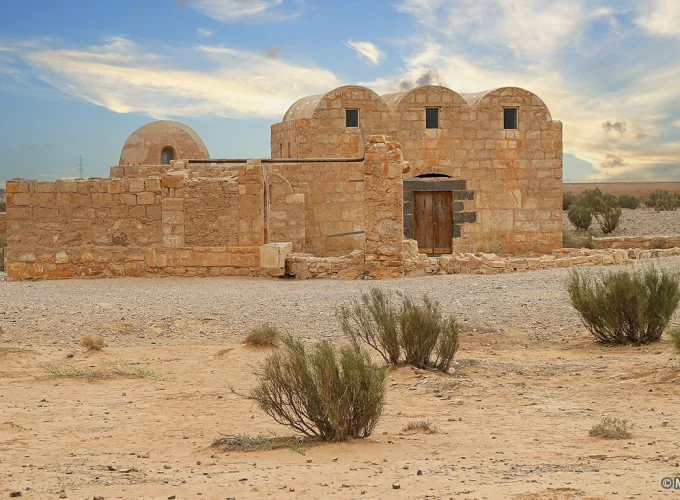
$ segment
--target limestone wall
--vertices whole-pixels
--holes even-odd
[[[370,90],[359,87],[345,87],[321,96],[312,96],[296,102],[286,114],[283,122],[272,127],[272,157],[287,156],[286,148],[291,144],[291,154],[297,157],[344,157],[361,155],[360,130],[345,127],[344,115],[345,109],[360,109],[360,121],[367,134],[387,134],[396,139],[408,164],[404,178],[436,174],[443,180],[464,182],[470,197],[453,199],[457,207],[454,211],[453,247],[455,252],[493,252],[514,255],[547,253],[562,246],[561,196],[562,182],[562,123],[553,120],[546,105],[534,93],[518,88],[502,88],[493,91],[462,95],[441,86],[427,86],[377,99]],[[518,108],[518,129],[505,130],[503,119],[504,108]],[[427,107],[439,108],[439,128],[426,129],[425,117]]]
[[[0,212],[0,271],[4,271],[5,269],[6,250],[7,244],[7,216],[6,212]]]
[[[307,98],[318,102],[305,106],[306,103],[295,103],[286,115],[287,119],[271,128],[271,158],[350,158],[361,157],[364,149],[362,135],[366,140],[372,134],[386,134],[389,112],[386,103],[372,90],[358,86],[346,86],[334,90],[324,95]],[[358,109],[361,127],[351,128],[346,127],[345,109]],[[296,107],[303,107],[308,113],[301,113]]]
[[[46,182],[15,180],[7,181],[8,227],[8,276],[10,280],[24,279],[114,276],[140,276],[150,274],[188,275],[255,274],[259,272],[259,248],[264,242],[262,220],[263,191],[259,164],[236,168],[234,177],[201,179],[191,178],[188,171],[172,171],[161,177],[77,180]]]
[[[274,164],[264,166],[270,193],[270,210],[268,215],[269,241],[293,241],[295,252],[305,252],[320,256],[340,256],[363,248],[364,234],[364,188],[363,163],[320,163]]]
[[[595,248],[602,249],[606,248],[625,249],[667,249],[680,247],[680,236],[644,236],[640,237],[601,237],[592,239]]]

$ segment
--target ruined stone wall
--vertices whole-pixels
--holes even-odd
[[[169,165],[140,165],[114,166],[110,167],[110,178],[136,178],[159,177],[174,172],[183,171],[190,177],[204,178],[237,176],[240,168],[244,167],[247,163],[231,164],[219,164],[215,165],[207,164],[193,164],[189,165],[186,161],[174,161]]]
[[[111,276],[141,276],[149,274],[174,275],[259,274],[259,247],[264,244],[263,219],[263,190],[260,165],[247,165],[236,168],[234,177],[201,179],[191,177],[189,171],[172,171],[161,177],[58,181],[53,183],[17,180],[7,182],[8,224],[8,276],[10,280],[27,279]]]
[[[185,245],[190,246],[239,246],[238,228],[239,220],[238,213],[238,179],[202,178],[198,179],[185,180],[184,195],[181,201],[183,210]]]
[[[320,256],[336,256],[348,254],[352,251],[362,249],[364,238],[364,199],[363,164],[359,162],[345,163],[320,163],[274,164],[265,166],[270,189],[270,198],[271,208],[269,213],[270,241],[293,241],[295,252],[305,252]]]
[[[0,271],[5,271],[5,264],[7,241],[7,216],[6,212],[0,212]]]

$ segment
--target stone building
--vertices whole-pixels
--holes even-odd
[[[210,159],[207,148],[196,132],[188,126],[179,122],[166,120],[161,120],[150,123],[141,127],[131,134],[125,142],[120,155],[119,165],[157,165],[164,164],[169,165],[171,161],[179,159]]]
[[[271,127],[272,158],[257,160],[211,159],[201,139],[191,128],[176,122],[160,121],[144,126],[130,136],[108,178],[43,182],[14,179],[7,182],[7,264],[9,280],[84,277],[168,275],[182,276],[251,275],[359,278],[397,277],[420,272],[492,272],[552,265],[555,257],[547,255],[562,247],[562,128],[537,96],[520,88],[505,88],[464,96],[444,87],[430,86],[381,97],[365,87],[350,86],[297,101],[284,116],[284,121]],[[532,257],[531,261],[499,261],[491,253]]]
[[[380,97],[367,88],[351,86],[335,89],[329,93],[300,99],[287,111],[282,122],[271,126],[271,158],[352,158],[362,156],[361,136],[383,133],[399,142],[406,165],[404,173],[404,235],[417,241],[422,252],[430,254],[444,254],[453,252],[542,253],[561,247],[562,229],[561,191],[562,187],[562,123],[553,120],[547,107],[539,97],[529,91],[510,87],[470,94],[460,94],[442,86],[427,86]]]

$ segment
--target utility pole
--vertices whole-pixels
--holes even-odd
[[[79,177],[82,178],[84,177],[84,167],[86,166],[83,161],[82,155],[80,155],[79,158],[79,166],[78,164],[79,170]]]

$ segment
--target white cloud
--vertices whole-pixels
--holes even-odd
[[[370,42],[355,42],[350,39],[347,43],[348,47],[356,51],[358,55],[370,61],[373,65],[377,65],[385,59],[385,54],[374,44]]]
[[[303,12],[303,0],[179,0],[180,4],[188,6],[211,18],[227,24],[244,21],[255,22],[278,22],[298,18]]]
[[[649,0],[643,9],[643,13],[638,20],[638,23],[645,27],[649,32],[660,35],[680,35],[680,2],[677,0]]]
[[[412,14],[417,22],[430,28],[426,35],[413,36],[403,42],[404,61],[399,73],[364,84],[381,93],[402,90],[424,80],[435,78],[459,92],[474,92],[505,86],[518,86],[533,91],[546,102],[554,119],[564,121],[564,150],[590,162],[600,171],[600,176],[649,171],[660,165],[677,165],[680,171],[680,140],[668,137],[668,123],[680,123],[680,66],[671,58],[655,57],[659,49],[671,50],[669,46],[644,46],[650,40],[638,40],[639,30],[627,28],[618,19],[639,10],[633,0],[560,1],[544,0],[461,0],[454,3],[443,0],[402,0],[397,9]],[[610,133],[602,124],[625,122],[621,133]],[[604,22],[610,31],[602,33]],[[593,36],[595,22],[599,31]],[[602,37],[594,43],[592,36]]]
[[[455,2],[440,0],[403,0],[397,7],[400,11],[411,14],[418,20],[445,38],[492,45],[505,45],[523,57],[539,57],[543,54],[550,53],[566,42],[571,40],[586,16],[583,5],[584,0],[555,1],[549,0],[459,0]]]
[[[207,28],[198,28],[197,31],[197,35],[202,38],[207,38],[211,36],[215,33],[215,30]]]
[[[156,118],[182,117],[205,115],[229,117],[254,117],[280,119],[291,104],[301,96],[321,92],[337,86],[338,81],[334,74],[327,70],[269,58],[255,53],[221,46],[202,45],[188,49],[169,48],[167,53],[157,53],[148,47],[142,47],[124,38],[112,38],[102,45],[75,50],[58,48],[17,49],[16,56],[22,58],[44,81],[70,96],[87,101],[120,113],[141,113]],[[191,69],[185,66],[190,61]]]

